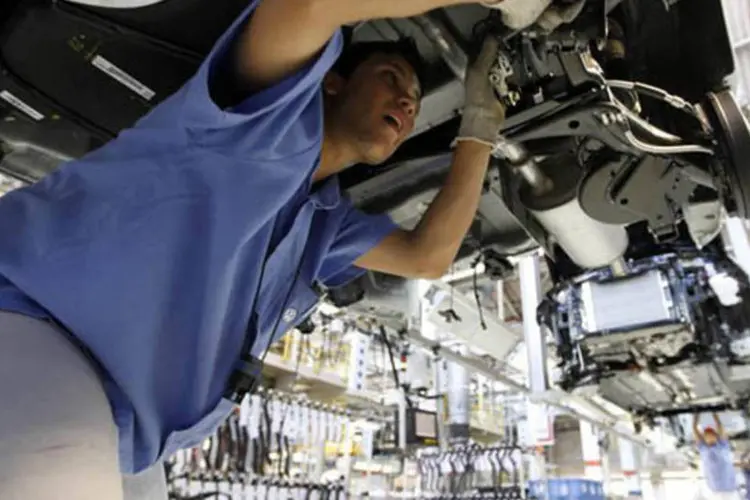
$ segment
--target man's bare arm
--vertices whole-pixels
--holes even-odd
[[[407,17],[423,13],[433,9],[459,4],[474,3],[470,0],[261,0],[241,35],[235,52],[237,76],[248,89],[260,89],[273,85],[301,69],[318,54],[336,30],[342,25],[371,19],[389,17]]]
[[[703,436],[700,430],[699,425],[699,420],[700,414],[696,412],[693,416],[693,425],[692,425],[695,442],[699,443],[703,441]]]
[[[441,190],[415,229],[410,232],[399,231],[385,239],[382,243],[360,258],[356,263],[360,267],[408,277],[427,278],[439,278],[451,265],[476,213],[492,148],[505,115],[505,108],[497,98],[487,76],[490,68],[497,56],[498,40],[489,36],[484,42],[479,56],[467,72],[465,102],[451,168]]]
[[[490,146],[475,142],[459,142],[455,149],[452,166],[442,189],[413,231],[398,230],[384,239],[382,243],[358,259],[355,264],[360,267],[406,277],[436,279],[443,275],[452,263],[477,210],[491,150]]]
[[[727,439],[727,437],[726,432],[720,419],[718,414],[715,412],[712,413],[716,429],[716,431],[720,439]]]

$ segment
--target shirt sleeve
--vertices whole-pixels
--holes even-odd
[[[385,214],[370,215],[356,209],[348,199],[341,199],[341,210],[345,211],[338,231],[324,259],[318,276],[327,287],[336,287],[344,285],[363,274],[365,270],[353,264],[360,257],[376,246],[387,236],[399,227]]]
[[[337,59],[343,45],[343,36],[338,30],[317,56],[303,68],[274,85],[248,96],[232,107],[222,108],[212,97],[210,84],[217,73],[221,72],[235,41],[247,24],[260,0],[254,0],[219,39],[194,76],[175,94],[151,112],[141,125],[158,125],[177,123],[187,131],[190,143],[218,149],[224,154],[237,154],[244,158],[270,160],[297,154],[316,146],[322,135],[322,79]]]

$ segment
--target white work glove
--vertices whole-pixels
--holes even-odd
[[[500,11],[503,23],[508,27],[514,30],[518,30],[523,29],[533,24],[551,4],[552,0],[496,0],[483,3],[486,7],[495,9]]]
[[[566,6],[556,5],[552,5],[543,12],[535,23],[546,33],[550,33],[563,24],[567,24],[573,21],[581,12],[585,4],[585,0],[579,0]]]
[[[465,85],[465,100],[461,123],[454,144],[459,141],[470,140],[492,146],[497,142],[498,134],[505,118],[505,107],[496,95],[494,89],[489,80],[489,71],[497,60],[499,43],[495,36],[487,36],[484,41],[481,51],[477,59],[467,70]]]
[[[579,15],[583,8],[586,0],[579,0],[569,5],[553,5],[551,0],[496,0],[483,3],[486,7],[500,10],[503,24],[514,30],[524,29],[535,23],[546,33],[550,33],[563,24],[570,23]]]

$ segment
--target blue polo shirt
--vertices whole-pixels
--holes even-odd
[[[323,127],[321,80],[341,51],[342,37],[337,32],[314,62],[280,83],[251,96],[231,109],[220,109],[210,98],[208,83],[251,10],[252,4],[224,35],[194,77],[184,87],[115,140],[82,159],[68,163],[35,184],[0,198],[0,308],[40,318],[53,318],[65,326],[102,366],[104,383],[118,429],[122,472],[139,472],[180,448],[198,445],[230,413],[233,404],[222,397],[230,373],[238,361],[253,305],[258,319],[249,328],[254,339],[252,353],[260,355],[272,336],[279,337],[308,314],[318,300],[313,285],[339,286],[361,273],[352,263],[396,228],[387,216],[365,216],[340,196],[336,177],[314,187],[311,179],[319,160]],[[271,331],[279,317],[281,322],[276,333]]]
[[[736,474],[734,469],[733,454],[730,444],[727,439],[720,439],[713,445],[709,446],[702,442],[698,443],[698,448],[701,460],[702,467],[706,482],[710,490],[717,493],[732,492],[737,491],[737,487]]]

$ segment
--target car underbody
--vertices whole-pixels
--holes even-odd
[[[602,396],[646,419],[702,409],[746,409],[750,396],[748,278],[728,254],[720,233],[723,216],[750,218],[750,131],[724,80],[733,72],[733,59],[720,4],[712,0],[588,0],[573,21],[547,33],[535,25],[512,29],[501,11],[474,5],[437,10],[411,19],[377,20],[345,29],[356,41],[414,37],[428,67],[422,108],[411,138],[384,166],[355,166],[341,176],[346,192],[361,209],[388,213],[403,228],[414,228],[450,169],[451,143],[458,126],[463,99],[463,74],[485,35],[502,39],[495,69],[488,76],[509,112],[492,160],[476,218],[459,253],[457,264],[482,262],[486,277],[506,280],[513,267],[508,260],[539,248],[545,253],[551,281],[537,318],[553,336],[563,389],[582,392],[594,386]],[[114,137],[186,81],[220,34],[245,5],[245,0],[228,0],[218,12],[208,0],[167,1],[136,9],[108,9],[61,1],[25,0],[1,7],[0,88],[5,90],[0,126],[4,173],[32,182],[68,159],[79,157]],[[333,294],[341,304],[367,303],[371,276]],[[101,68],[114,60],[128,71],[118,79]],[[401,281],[388,279],[393,290]]]

